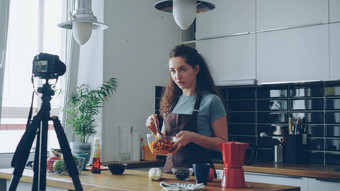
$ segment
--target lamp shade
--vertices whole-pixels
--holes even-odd
[[[89,39],[91,37],[92,31],[92,23],[88,22],[74,22],[73,25],[73,35],[74,39],[78,42],[78,44],[82,45],[86,43]]]
[[[196,0],[173,0],[173,15],[174,19],[177,24],[182,30],[186,30],[193,22],[195,20],[196,14]]]
[[[179,27],[183,30],[187,29],[192,23],[194,20],[197,14],[193,14],[192,12],[193,7],[195,9],[195,13],[200,13],[209,11],[214,9],[215,5],[206,1],[196,0],[161,0],[154,4],[155,8],[162,11],[168,12],[173,14],[175,21]],[[194,1],[196,5],[192,5]],[[189,21],[191,23],[188,25]]]
[[[96,30],[99,29],[103,30],[108,28],[108,25],[98,22],[91,9],[91,0],[75,0],[75,9],[73,12],[71,16],[71,20],[58,24],[59,27],[67,29],[73,29],[73,35],[76,41],[81,45],[85,44],[89,39],[92,33],[92,29]]]

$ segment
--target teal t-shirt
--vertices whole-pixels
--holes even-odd
[[[197,133],[206,136],[210,136],[210,137],[214,136],[213,130],[211,125],[213,121],[223,116],[226,116],[226,112],[223,104],[220,98],[216,95],[211,93],[205,92],[203,92],[199,110],[198,112],[197,121]],[[172,112],[172,113],[183,114],[192,114],[195,102],[195,95],[189,96],[187,96],[181,95],[177,103]]]

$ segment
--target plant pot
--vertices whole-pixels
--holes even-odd
[[[85,162],[83,168],[81,169],[86,170],[86,164],[88,164],[90,158],[91,152],[91,144],[87,143],[75,142],[70,142],[70,146],[72,154],[78,157],[83,157],[85,158]]]

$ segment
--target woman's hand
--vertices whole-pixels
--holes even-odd
[[[146,127],[150,130],[152,134],[156,135],[157,133],[157,128],[155,124],[156,123],[159,128],[159,122],[157,116],[157,114],[153,114],[147,118],[146,123]]]
[[[171,153],[174,153],[178,151],[181,147],[186,145],[193,141],[194,137],[196,134],[195,132],[187,131],[180,131],[180,132],[176,134],[177,139],[178,139],[176,143],[172,146],[175,148],[177,148]]]

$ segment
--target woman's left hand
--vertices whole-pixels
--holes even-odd
[[[186,145],[190,143],[194,137],[195,133],[190,131],[180,131],[180,132],[176,134],[177,139],[178,139],[176,143],[172,146],[175,148],[177,148],[171,153],[174,153],[178,151],[181,147]]]

